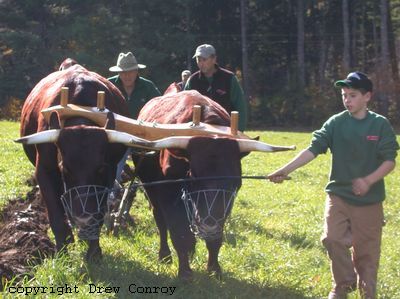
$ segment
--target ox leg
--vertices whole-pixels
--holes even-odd
[[[183,204],[177,205],[171,205],[162,207],[166,214],[167,223],[173,245],[176,251],[178,256],[179,264],[178,277],[185,281],[191,281],[193,277],[193,273],[190,267],[189,260],[189,256],[194,252],[195,248],[196,239],[192,232],[190,231]]]
[[[160,203],[157,199],[159,197],[157,189],[153,188],[147,188],[146,191],[148,195],[151,202],[153,215],[155,221],[159,232],[160,241],[159,256],[159,261],[167,263],[172,263],[172,258],[170,249],[168,245],[168,229],[166,219],[166,214],[162,212],[163,208]]]
[[[60,200],[62,182],[59,173],[48,173],[39,167],[38,167],[36,172],[36,176],[40,187],[40,191],[43,199],[46,204],[47,210],[50,226],[55,237],[56,243],[56,248],[58,252],[62,251],[66,251],[66,245],[74,241],[73,235],[70,227],[67,221],[62,204]],[[58,188],[55,186],[59,186]]]
[[[193,272],[190,267],[189,258],[190,253],[194,252],[195,242],[195,238],[192,233],[186,234],[177,234],[172,232],[171,229],[170,233],[173,244],[178,256],[179,269],[178,270],[178,277],[184,281],[191,281],[193,277]]]
[[[181,251],[176,248],[178,256],[179,264],[178,276],[181,280],[186,281],[191,281],[193,278],[193,272],[190,267],[189,260],[189,254],[183,250]]]
[[[88,244],[88,249],[85,257],[86,259],[86,261],[91,262],[91,263],[100,261],[102,258],[102,251],[99,243],[99,239],[95,239],[97,240],[90,240],[85,242]]]
[[[170,249],[168,245],[167,237],[168,237],[167,227],[164,216],[158,207],[154,206],[153,209],[153,215],[157,226],[159,231],[160,237],[160,239],[159,260],[162,262],[168,263],[168,264],[172,263],[172,258]]]
[[[206,245],[208,250],[209,255],[208,256],[207,271],[211,274],[216,275],[214,276],[218,279],[222,279],[222,271],[218,261],[219,252],[222,245],[222,238],[219,239],[210,241],[206,241]]]

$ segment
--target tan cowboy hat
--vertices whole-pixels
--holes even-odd
[[[127,52],[129,53],[120,53],[118,57],[117,63],[118,64],[109,68],[109,71],[114,72],[121,72],[147,68],[146,67],[146,65],[140,64],[138,64],[136,59],[132,52]]]

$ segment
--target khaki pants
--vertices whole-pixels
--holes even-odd
[[[379,264],[382,229],[384,219],[382,203],[380,203],[364,206],[358,206],[350,205],[340,198],[332,194],[328,194],[326,202],[324,232],[322,238],[322,242],[328,252],[329,257],[331,261],[331,270],[334,282],[334,289],[339,291],[347,288],[351,285],[357,283],[363,298],[376,298],[376,293],[377,275]]]

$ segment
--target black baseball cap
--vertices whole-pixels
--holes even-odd
[[[361,72],[357,71],[355,72],[349,73],[346,79],[340,80],[335,82],[334,86],[337,87],[346,87],[356,89],[362,89],[368,92],[372,92],[373,89],[373,85],[371,80],[369,79],[367,75]]]

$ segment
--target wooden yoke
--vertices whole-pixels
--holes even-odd
[[[199,126],[201,118],[201,106],[197,105],[194,105],[193,108],[193,121],[192,121],[194,126]]]
[[[231,125],[230,123],[231,133],[234,137],[235,136],[238,134],[238,130],[239,112],[237,111],[232,111],[231,114]]]
[[[114,113],[115,122],[116,126],[115,130],[128,133],[151,141],[172,136],[217,136],[230,137],[244,139],[251,139],[250,137],[237,130],[237,121],[233,128],[222,126],[209,124],[200,122],[201,116],[201,106],[193,108],[193,122],[178,124],[162,124],[140,121],[133,119]],[[98,95],[97,107],[92,107],[80,106],[72,104],[68,104],[68,88],[62,88],[61,95],[61,101],[62,105],[53,106],[41,111],[46,121],[49,121],[50,115],[53,111],[57,112],[62,123],[67,119],[71,117],[84,117],[94,122],[99,126],[104,127],[107,120],[107,114],[109,111],[104,104],[104,96],[100,91]]]
[[[105,109],[105,92],[103,91],[98,91],[97,96],[97,109],[100,111],[104,111]]]
[[[69,95],[69,88],[67,87],[62,87],[60,93],[60,106],[65,108],[68,107]],[[60,127],[63,128],[64,128],[65,118],[60,118]],[[49,119],[46,119],[48,123],[49,123]]]
[[[67,107],[68,103],[69,92],[69,88],[67,87],[63,87],[61,88],[60,99],[60,105],[63,107]]]

